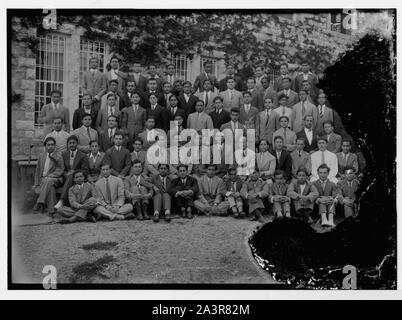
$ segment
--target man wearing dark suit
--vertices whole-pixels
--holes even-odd
[[[91,115],[92,122],[91,123],[91,127],[96,130],[96,122],[98,111],[96,107],[92,102],[91,96],[88,94],[84,94],[82,97],[82,107],[78,108],[74,111],[73,117],[73,121],[72,125],[73,129],[74,130],[82,126],[82,120],[83,116],[88,114]]]
[[[133,93],[131,99],[131,104],[122,110],[121,123],[121,127],[127,136],[128,135],[129,144],[130,150],[133,143],[133,139],[141,132],[143,131],[145,122],[146,114],[146,110],[139,105],[140,97],[138,93]]]
[[[99,133],[107,128],[108,128],[108,118],[111,116],[115,116],[117,119],[117,123],[119,123],[121,114],[120,110],[118,110],[118,106],[116,103],[116,95],[110,92],[107,96],[107,105],[105,108],[101,108],[99,112],[98,113],[96,121],[96,127]]]
[[[98,62],[97,58],[93,57],[89,61],[89,70],[83,73],[82,84],[81,89],[83,94],[85,95],[87,94],[91,96],[92,102],[97,109],[99,110],[101,97],[106,93],[107,85],[107,79],[104,73],[100,72],[98,69]]]
[[[219,96],[218,96],[214,98],[213,102],[215,107],[214,111],[210,113],[210,116],[212,120],[214,128],[218,129],[219,130],[223,124],[230,122],[231,118],[229,112],[225,111],[223,108],[223,100],[224,99]]]
[[[315,96],[318,92],[316,86],[318,83],[318,79],[317,75],[311,72],[310,69],[309,63],[306,61],[304,61],[301,66],[302,72],[297,75],[295,79],[295,91],[298,92],[302,89],[302,85],[303,81],[307,81],[310,85],[311,89]]]
[[[172,85],[168,82],[164,82],[162,88],[162,92],[160,95],[158,99],[158,104],[163,107],[165,108],[169,107],[169,99],[172,94]]]
[[[290,155],[290,153],[285,150],[283,150],[284,140],[283,142],[283,137],[279,136],[275,137],[274,138],[274,150],[271,151],[271,154],[275,157],[276,161],[276,170],[281,170],[285,172],[286,176],[286,180],[290,180],[292,176],[292,159]]]
[[[212,85],[212,88],[217,87],[215,88],[219,89],[219,84],[217,79],[215,75],[212,74],[212,63],[209,61],[205,61],[203,65],[205,71],[198,75],[194,83],[194,89],[196,93],[197,89],[200,93],[204,91],[204,87],[203,85],[205,80],[210,80]]]
[[[74,171],[78,169],[82,170],[87,173],[89,171],[89,167],[88,158],[86,154],[77,149],[78,145],[78,139],[75,135],[71,135],[67,140],[68,150],[63,152],[62,156],[64,165],[64,184],[62,189],[60,198],[59,202],[55,206],[55,210],[68,203],[68,193],[69,189],[73,184],[73,175]]]
[[[88,154],[89,161],[89,165],[88,178],[87,176],[88,182],[89,182],[94,184],[100,177],[101,165],[103,161],[104,157],[104,153],[99,151],[99,143],[94,140],[90,142],[90,147],[91,151],[89,155]]]
[[[164,130],[166,133],[169,129],[169,118],[168,111],[164,108],[157,104],[157,98],[156,94],[151,93],[149,96],[150,107],[147,110],[147,117],[149,116],[153,116],[155,120],[155,128]]]
[[[226,68],[227,76],[220,80],[219,85],[219,91],[222,92],[227,90],[227,79],[230,78],[234,78],[235,82],[235,86],[234,88],[238,91],[242,92],[245,88],[245,87],[241,78],[241,77],[235,74],[236,71],[233,65],[228,65]]]
[[[151,107],[149,99],[151,94],[153,94],[157,97],[157,101],[159,100],[161,93],[157,88],[157,83],[156,79],[152,78],[151,77],[148,81],[147,87],[148,87],[147,91],[144,93],[145,97],[144,105],[143,105],[145,109],[147,109]]]
[[[144,92],[137,89],[136,86],[135,82],[131,80],[127,82],[126,93],[123,94],[120,98],[119,106],[119,110],[123,110],[126,107],[131,106],[131,98],[134,93],[138,94],[140,98],[139,105],[141,105],[144,109],[148,98],[147,97]]]
[[[255,85],[255,79],[252,77],[248,78],[246,84],[247,85],[247,89],[245,92],[247,91],[250,92],[251,96],[251,104],[255,107],[260,111],[264,110],[263,109],[263,104],[261,90],[256,88]]]
[[[176,75],[175,74],[175,65],[173,64],[168,64],[167,66],[166,73],[164,77],[163,82],[167,82],[170,83],[170,84],[173,89],[174,84],[177,79]]]
[[[103,152],[105,152],[114,145],[114,135],[117,131],[117,122],[118,120],[116,116],[109,116],[107,121],[107,125],[108,125],[107,129],[101,131],[98,138],[100,150]]]
[[[261,80],[261,88],[260,93],[262,96],[262,100],[265,105],[265,99],[270,98],[271,98],[272,101],[274,105],[274,107],[278,107],[279,106],[278,95],[276,91],[270,86],[270,78],[267,77],[269,76],[264,76]]]
[[[158,223],[160,214],[164,211],[165,215],[165,220],[170,223],[171,217],[170,219],[171,204],[171,196],[168,192],[171,187],[172,181],[169,176],[169,164],[159,164],[158,167],[159,174],[152,176],[151,182],[154,187],[154,195],[153,199],[154,211],[154,216],[153,221]]]
[[[141,64],[139,63],[134,63],[133,66],[133,73],[134,74],[130,75],[130,79],[135,82],[136,87],[137,89],[143,92],[145,92],[147,88],[147,83],[148,79],[144,76],[141,73]]]
[[[297,93],[290,88],[291,84],[291,82],[290,78],[286,77],[282,79],[282,86],[283,90],[279,91],[278,92],[278,100],[281,95],[285,95],[287,98],[287,107],[292,108],[292,106],[299,102],[299,98]]]
[[[149,75],[148,79],[152,78],[157,80],[157,91],[161,92],[164,80],[159,74],[158,76],[158,66],[155,64],[152,64],[148,65],[148,75]],[[147,85],[146,88],[147,90]]]
[[[168,191],[172,197],[176,198],[176,204],[179,209],[184,219],[187,215],[188,220],[192,218],[192,209],[194,205],[194,201],[198,194],[199,189],[198,187],[198,183],[196,179],[188,175],[188,169],[187,165],[179,164],[178,167],[178,173],[179,177],[173,180],[170,187]]]
[[[317,132],[313,129],[314,119],[312,115],[306,115],[304,118],[304,129],[296,133],[296,137],[304,139],[305,143],[304,151],[308,152],[310,154],[314,152],[318,149],[317,144],[317,136],[318,138]]]
[[[191,82],[187,81],[186,80],[183,84],[183,93],[178,96],[179,106],[180,108],[184,110],[186,118],[184,119],[184,123],[186,123],[186,119],[188,115],[195,112],[195,106],[198,99],[197,97],[191,94]]]
[[[169,117],[169,129],[170,127],[170,121],[174,121],[174,120],[176,116],[180,116],[184,119],[185,118],[185,114],[184,110],[179,107],[178,106],[178,100],[177,96],[172,94],[169,98],[169,106],[167,109]]]
[[[274,86],[274,90],[277,92],[279,92],[285,89],[284,86],[283,79],[288,78],[290,82],[289,89],[290,87],[293,91],[295,87],[293,79],[290,77],[289,73],[288,64],[286,63],[282,63],[280,66],[280,75],[276,80],[275,78]]]
[[[110,164],[111,174],[118,177],[122,179],[128,174],[131,166],[131,155],[128,149],[127,149],[122,146],[123,142],[123,134],[120,132],[116,132],[114,135],[114,146],[108,149],[105,153],[104,162]]]
[[[105,74],[108,86],[107,91],[111,90],[109,89],[110,84],[110,80],[115,80],[118,82],[118,86],[117,91],[120,97],[121,96],[122,96],[124,92],[125,88],[125,82],[130,78],[128,74],[119,70],[119,59],[115,56],[113,56],[110,61],[110,65],[111,69]]]

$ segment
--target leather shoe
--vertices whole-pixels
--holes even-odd
[[[170,214],[165,214],[165,220],[166,222],[170,222],[171,220]]]
[[[154,214],[153,219],[153,220],[155,223],[159,222],[159,214]]]

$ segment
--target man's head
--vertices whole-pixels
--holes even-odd
[[[138,105],[140,103],[141,99],[140,95],[136,92],[134,92],[131,96],[131,101],[132,105]]]
[[[56,145],[56,141],[53,137],[49,137],[45,139],[44,143],[45,149],[47,153],[53,153],[55,150]]]
[[[167,67],[167,71],[168,75],[173,76],[175,72],[175,66],[172,64],[168,64]]]
[[[163,177],[166,177],[169,173],[169,165],[167,164],[159,164],[158,167],[159,174]]]
[[[267,89],[268,88],[270,83],[270,79],[266,76],[264,76],[261,80],[261,84],[264,89]]]
[[[150,130],[154,129],[155,125],[155,118],[152,116],[148,116],[145,124],[147,129]]]
[[[248,78],[246,83],[248,91],[249,90],[253,90],[255,86],[255,79],[251,77],[249,78]]]
[[[110,115],[107,119],[108,128],[111,129],[113,129],[117,127],[117,117],[113,115]]]
[[[230,76],[234,75],[235,73],[235,69],[233,65],[227,65],[226,70],[227,74]]]
[[[109,88],[111,92],[116,93],[118,89],[118,81],[113,79],[109,81]]]
[[[91,126],[92,122],[92,118],[91,115],[87,114],[85,114],[82,118],[82,122],[83,126],[87,128]]]
[[[291,83],[291,81],[289,77],[284,77],[282,80],[282,85],[285,90],[286,90],[290,89]]]
[[[283,142],[284,144],[283,137],[281,136],[275,136],[274,138],[274,142],[275,150],[280,151],[283,149]]]
[[[74,183],[78,185],[82,185],[84,182],[86,178],[86,172],[82,170],[75,170],[73,174],[73,179]]]
[[[256,167],[255,167],[253,172],[252,173],[250,177],[251,180],[254,181],[258,180],[260,175],[259,173],[259,169]]]
[[[283,128],[288,128],[289,122],[289,118],[286,116],[280,116],[279,119],[279,123],[282,129]]]
[[[252,96],[250,92],[249,91],[245,91],[244,93],[243,91],[243,98],[244,104],[250,104],[252,99]]]
[[[108,163],[102,163],[101,168],[101,174],[104,178],[108,178],[109,177],[111,173],[110,170],[110,164]]]
[[[196,103],[195,108],[196,112],[200,113],[204,111],[204,102],[202,100],[198,100]]]
[[[60,102],[61,96],[61,91],[57,90],[53,90],[50,95],[51,96],[51,100],[54,104],[58,104]]]
[[[156,105],[158,101],[158,96],[157,98],[156,94],[153,94],[153,93],[149,95],[149,101],[151,105],[152,106]]]
[[[297,138],[296,143],[296,150],[298,151],[302,151],[304,149],[305,145],[305,143],[304,138]]]
[[[96,57],[91,57],[89,61],[89,65],[90,69],[97,69],[98,67],[98,61]]]
[[[233,108],[232,108],[230,113],[231,121],[236,122],[239,120],[240,111],[239,108],[235,107]]]
[[[87,107],[91,106],[92,102],[92,99],[90,95],[88,94],[84,94],[82,97],[82,105],[86,107]]]
[[[151,77],[155,77],[155,75],[156,75],[158,71],[157,70],[157,66],[153,64],[150,64],[148,67],[148,73],[149,73]]]
[[[266,152],[268,149],[268,143],[266,139],[261,139],[259,145],[259,151],[262,152]]]
[[[174,118],[174,122],[175,120],[180,128],[183,124],[183,120],[184,122],[183,116],[180,114],[176,114]]]
[[[299,95],[300,101],[302,101],[303,102],[307,100],[308,93],[306,92],[308,91],[302,90],[299,91]]]
[[[113,142],[114,140],[114,145],[118,147],[122,146],[123,142],[123,133],[121,132],[116,131],[114,135]]]
[[[326,151],[327,147],[327,141],[326,137],[319,137],[317,141],[317,145],[319,150],[322,151]]]
[[[305,168],[299,168],[297,171],[297,180],[299,184],[305,184],[307,181],[308,174]]]
[[[237,181],[238,178],[237,173],[237,169],[234,167],[233,167],[229,169],[228,174],[230,181],[234,182]]]
[[[342,142],[341,149],[342,147],[342,152],[346,154],[350,152],[351,148],[351,140],[347,139],[344,139]]]
[[[314,119],[312,115],[305,115],[304,118],[304,125],[307,129],[311,129],[313,125]]]
[[[118,69],[119,67],[119,59],[115,56],[113,56],[110,61],[110,65],[112,69]]]
[[[226,81],[227,87],[227,88],[231,90],[235,88],[236,83],[234,77],[228,77]]]
[[[209,164],[207,167],[207,171],[206,173],[209,178],[211,178],[215,176],[216,170],[217,169],[215,164]]]
[[[321,164],[317,169],[318,175],[321,181],[323,181],[327,180],[329,174],[330,168],[325,164]]]
[[[155,78],[152,78],[148,79],[148,84],[147,82],[148,90],[151,91],[156,91],[157,87],[157,82]]]
[[[333,122],[329,120],[328,120],[324,122],[323,123],[323,129],[326,135],[327,134],[332,134],[334,129],[333,124]]]
[[[178,97],[177,99],[176,95],[172,95],[169,97],[169,101],[170,105],[172,108],[177,107],[178,103]]]
[[[261,77],[264,73],[264,67],[262,66],[257,66],[255,69],[255,73],[256,77]]]
[[[301,69],[303,73],[308,73],[310,71],[310,67],[308,62],[307,61],[303,61],[301,65]]]
[[[203,87],[205,91],[211,91],[212,89],[212,85],[211,80],[207,79],[205,79],[203,83]]]
[[[216,110],[219,110],[223,108],[223,99],[219,96],[215,97],[213,100],[214,106]]]
[[[96,154],[99,152],[99,145],[97,141],[95,140],[90,141],[90,145],[89,143],[90,147],[91,153]]]
[[[356,176],[355,170],[356,169],[350,166],[346,166],[344,170],[345,175],[348,182],[350,182],[354,180]]]
[[[140,160],[137,159],[133,161],[132,170],[134,175],[138,176],[139,175],[142,173],[142,164]]]
[[[133,69],[134,73],[140,73],[142,68],[141,67],[141,63],[134,63],[133,65]]]
[[[73,135],[72,135],[68,137],[67,142],[68,149],[71,151],[75,151],[77,148],[78,144],[78,140],[77,136]]]
[[[179,93],[183,92],[183,81],[180,79],[178,79],[174,81],[173,87],[173,91],[177,93]]]
[[[57,117],[53,119],[53,129],[58,132],[61,131],[63,124],[63,119],[61,117]]]
[[[143,146],[143,142],[141,138],[135,138],[133,143],[134,151],[139,152],[141,151]]]
[[[183,84],[183,92],[188,95],[191,93],[191,89],[192,85],[191,82],[187,81],[186,80]]]
[[[307,80],[303,80],[302,83],[302,90],[304,90],[308,93],[309,93],[311,88],[310,84]]]
[[[282,63],[280,66],[280,71],[281,75],[285,75],[288,74],[288,64],[286,63]]]
[[[110,92],[107,96],[107,102],[108,106],[112,107],[115,106],[117,98],[115,94],[111,93]]]
[[[274,178],[275,182],[279,184],[283,184],[285,183],[284,172],[281,170],[276,170],[274,173]]]
[[[165,94],[169,94],[172,90],[172,86],[169,82],[165,82],[163,85],[163,93]]]
[[[178,173],[179,177],[183,179],[187,177],[188,171],[188,169],[187,165],[183,164],[179,164],[178,167]]]
[[[317,100],[318,100],[319,105],[324,105],[326,102],[326,97],[325,93],[320,93],[318,96]]]
[[[267,97],[264,101],[264,105],[265,109],[272,109],[274,108],[273,99],[268,97],[268,99]]]
[[[127,84],[126,89],[127,87],[127,92],[132,93],[134,92],[136,88],[136,84],[135,81],[128,81]]]
[[[280,95],[278,99],[280,106],[287,106],[288,101],[288,97],[284,94]]]
[[[207,73],[212,73],[212,63],[208,61],[206,61],[206,63],[205,61],[203,65],[204,67],[204,71]]]

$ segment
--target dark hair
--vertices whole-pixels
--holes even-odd
[[[237,176],[237,168],[233,166],[229,168],[227,172],[229,174],[233,173],[234,172]]]
[[[343,144],[344,142],[348,142],[351,146],[353,141],[351,140],[353,139],[348,138],[344,138],[343,140],[342,138],[342,143],[341,144]]]
[[[308,91],[303,89],[300,89],[299,92],[299,94],[302,92],[306,93],[308,96]]]
[[[155,121],[155,116],[151,115],[149,115],[146,117],[146,121],[149,121],[147,120],[151,119]]]
[[[236,113],[239,114],[240,113],[240,109],[236,107],[233,107],[230,112],[232,113]]]
[[[88,93],[84,93],[82,96],[82,98],[86,96],[89,96],[92,100],[92,96]]]
[[[308,177],[308,172],[306,168],[302,167],[300,167],[296,172],[297,175],[299,172],[304,172]]]
[[[139,137],[138,137],[133,140],[133,144],[135,144],[136,141],[137,143],[137,141],[141,143],[142,144],[143,144],[143,140]]]
[[[77,136],[75,135],[70,135],[67,139],[67,144],[68,144],[70,140],[75,140],[78,144],[78,140],[79,141]]]
[[[158,164],[158,168],[159,170],[161,166],[166,166],[169,170],[169,165],[166,163],[160,163]]]
[[[281,101],[279,100],[284,99],[288,100],[288,97],[284,94],[280,94],[282,95],[279,95],[278,100]]]
[[[112,63],[110,62],[114,59],[117,59],[119,63],[120,61],[120,59],[115,55],[113,55],[110,59],[109,63]]]
[[[249,95],[251,97],[252,96],[251,92],[247,91],[244,91],[242,95],[243,95],[244,98],[245,95]]]
[[[236,83],[236,81],[234,77],[233,76],[229,76],[226,78],[226,82],[229,82],[227,81],[232,80]]]
[[[221,100],[219,101],[223,102],[223,98],[219,96],[216,96],[213,100],[214,104],[217,100]]]
[[[113,79],[109,81],[109,85],[113,83],[116,83],[118,86],[118,80],[114,79]]]
[[[116,130],[114,135],[113,138],[115,138],[117,136],[122,136],[120,137],[124,138],[124,133],[122,131]]]
[[[133,166],[138,163],[142,165],[142,163],[139,159],[135,159],[132,163]]]
[[[113,115],[109,115],[107,119],[108,121],[110,118],[114,118],[117,122],[118,119],[117,116]]]
[[[61,97],[62,94],[60,90],[52,90],[50,94],[51,97],[54,93],[58,93]]]
[[[351,170],[352,170],[354,174],[356,171],[354,167],[350,166],[345,166],[344,169],[344,173],[346,173],[346,171]]]
[[[287,69],[288,67],[288,63],[283,62],[279,65],[281,66],[279,67],[286,66]]]
[[[279,169],[277,171],[276,169],[273,176],[275,176],[273,177],[280,175],[284,176],[284,171]]]
[[[147,83],[149,83],[151,81],[155,81],[156,82],[157,81],[156,78],[152,77],[148,79]]]
[[[204,68],[207,64],[211,64],[212,66],[212,62],[207,60],[207,62],[206,60],[203,64]]]
[[[285,79],[286,80],[290,82],[291,82],[291,79],[288,77],[283,77],[282,79],[282,83]]]
[[[83,170],[79,169],[78,169],[76,170],[75,170],[73,174],[73,178],[75,178],[76,174],[81,173],[83,174],[85,179],[87,179],[87,172]]]
[[[304,145],[306,143],[305,139],[302,137],[298,137],[297,136],[296,141],[303,141]]]
[[[183,85],[189,84],[191,88],[192,84],[190,81],[184,81],[182,85],[185,86]]]
[[[246,81],[251,80],[255,81],[254,82],[255,84],[256,81],[254,77],[248,77]]]
[[[63,118],[58,116],[59,117],[55,117],[54,116],[53,121],[56,120],[61,120],[61,123],[65,123],[64,122]]]
[[[207,82],[209,82],[211,85],[212,83],[211,79],[204,79],[203,84],[203,85]]]
[[[203,106],[205,105],[203,100],[199,99],[196,101],[196,104],[200,102],[201,102]]]
[[[185,164],[182,163],[178,165],[177,168],[177,169],[181,169],[179,168],[183,167],[187,170],[188,170],[188,166]]]
[[[278,120],[281,121],[282,119],[286,119],[289,123],[289,117],[285,115],[281,115]]]
[[[277,140],[279,139],[282,140],[283,143],[284,140],[282,136],[275,136],[274,139],[274,144],[276,141]]]
[[[117,99],[116,95],[113,93],[109,93],[106,98],[109,99],[109,97],[113,96],[116,100]]]
[[[90,117],[92,121],[92,117],[91,114],[84,114],[81,119],[81,122],[84,118],[89,117]]]
[[[208,168],[212,166],[214,167],[214,170],[217,170],[217,165],[213,163],[211,163],[207,165],[207,169]]]
[[[151,93],[148,95],[148,99],[150,99],[151,96],[155,96],[153,97],[158,98],[156,93]]]
[[[44,145],[45,147],[48,141],[53,141],[56,146],[56,141],[54,137],[50,136],[48,137],[44,140]]]
[[[321,169],[327,169],[328,173],[330,170],[331,169],[327,166],[328,165],[324,163],[322,164],[317,168],[317,172]]]
[[[326,137],[325,136],[321,136],[317,138],[317,143],[320,141],[326,141],[324,142],[328,143],[328,141]]]
[[[324,121],[322,125],[323,125],[323,128],[325,124],[331,124],[332,127],[334,127],[333,121],[329,120],[325,120],[327,121]]]
[[[178,99],[178,98],[175,94],[171,94],[168,99],[170,101],[172,97],[176,98],[177,101]]]
[[[90,147],[93,143],[97,143],[99,145],[98,141],[96,140],[91,140],[89,143]]]

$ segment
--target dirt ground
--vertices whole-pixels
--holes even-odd
[[[78,223],[66,225],[50,223],[50,218],[40,214],[24,214],[13,220],[13,283],[42,283],[44,266],[52,265],[57,268],[57,283],[128,283],[132,284],[155,283],[235,283],[249,284],[274,283],[273,279],[257,265],[251,254],[247,241],[249,236],[259,223],[246,219],[240,220],[229,217],[196,217],[192,220],[175,218],[169,224],[162,220],[158,223],[138,220],[89,223]]]

